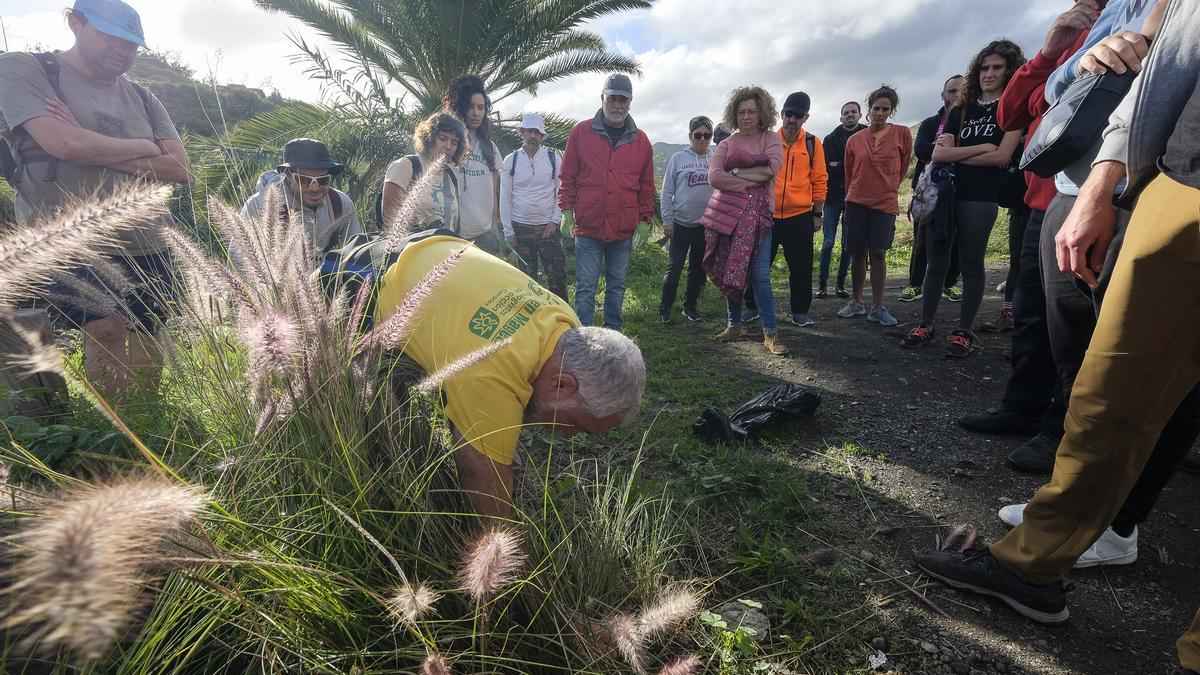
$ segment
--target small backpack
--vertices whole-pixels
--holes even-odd
[[[557,179],[558,161],[558,157],[554,152],[547,150],[552,171],[551,180],[553,181]],[[510,164],[509,171],[510,177],[514,177],[517,163],[517,153],[521,151],[519,149],[512,154],[512,160]]]
[[[922,222],[933,214],[936,209],[939,191],[937,184],[933,179],[934,164],[931,159],[925,166],[914,187],[909,208],[909,213],[911,221],[914,225]],[[935,141],[943,132],[948,121],[949,111],[947,111],[941,122],[935,135]],[[960,109],[960,126],[966,110]]]

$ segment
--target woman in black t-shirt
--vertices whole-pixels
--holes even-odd
[[[991,43],[972,59],[967,76],[949,113],[943,135],[937,141],[931,158],[935,164],[954,164],[955,182],[952,241],[958,246],[963,284],[963,295],[959,325],[948,337],[947,356],[966,357],[977,348],[977,338],[971,329],[982,301],[985,281],[984,258],[989,237],[997,216],[999,193],[1021,136],[1020,132],[1003,132],[996,119],[998,101],[1012,75],[1026,60],[1020,48],[1009,40],[999,40]],[[922,321],[903,341],[904,347],[919,347],[934,338],[933,323],[941,296],[940,286],[950,262],[949,246],[938,252],[933,237],[927,237],[928,262],[923,296]]]

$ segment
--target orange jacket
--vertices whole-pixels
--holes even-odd
[[[779,133],[784,142],[785,154],[783,166],[775,178],[775,192],[774,217],[781,219],[798,215],[812,211],[815,202],[822,202],[826,199],[828,178],[823,145],[820,139],[803,130],[789,147],[781,129]],[[814,156],[810,159],[805,134],[813,137]]]

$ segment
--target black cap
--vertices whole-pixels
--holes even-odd
[[[325,170],[334,175],[341,173],[344,168],[342,164],[332,161],[327,146],[322,142],[314,139],[304,138],[290,140],[284,147],[284,162],[276,167],[280,171],[294,169],[317,170]]]
[[[781,109],[784,112],[792,112],[799,116],[803,116],[809,113],[811,103],[810,98],[805,92],[792,92],[786,99]]]

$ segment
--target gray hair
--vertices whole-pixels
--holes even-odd
[[[571,374],[577,380],[579,395],[589,413],[598,417],[623,414],[623,422],[632,418],[638,410],[645,387],[646,372],[642,355],[637,345],[629,338],[617,331],[598,327],[584,327],[567,331],[560,339],[558,345],[562,355],[562,371]]]

